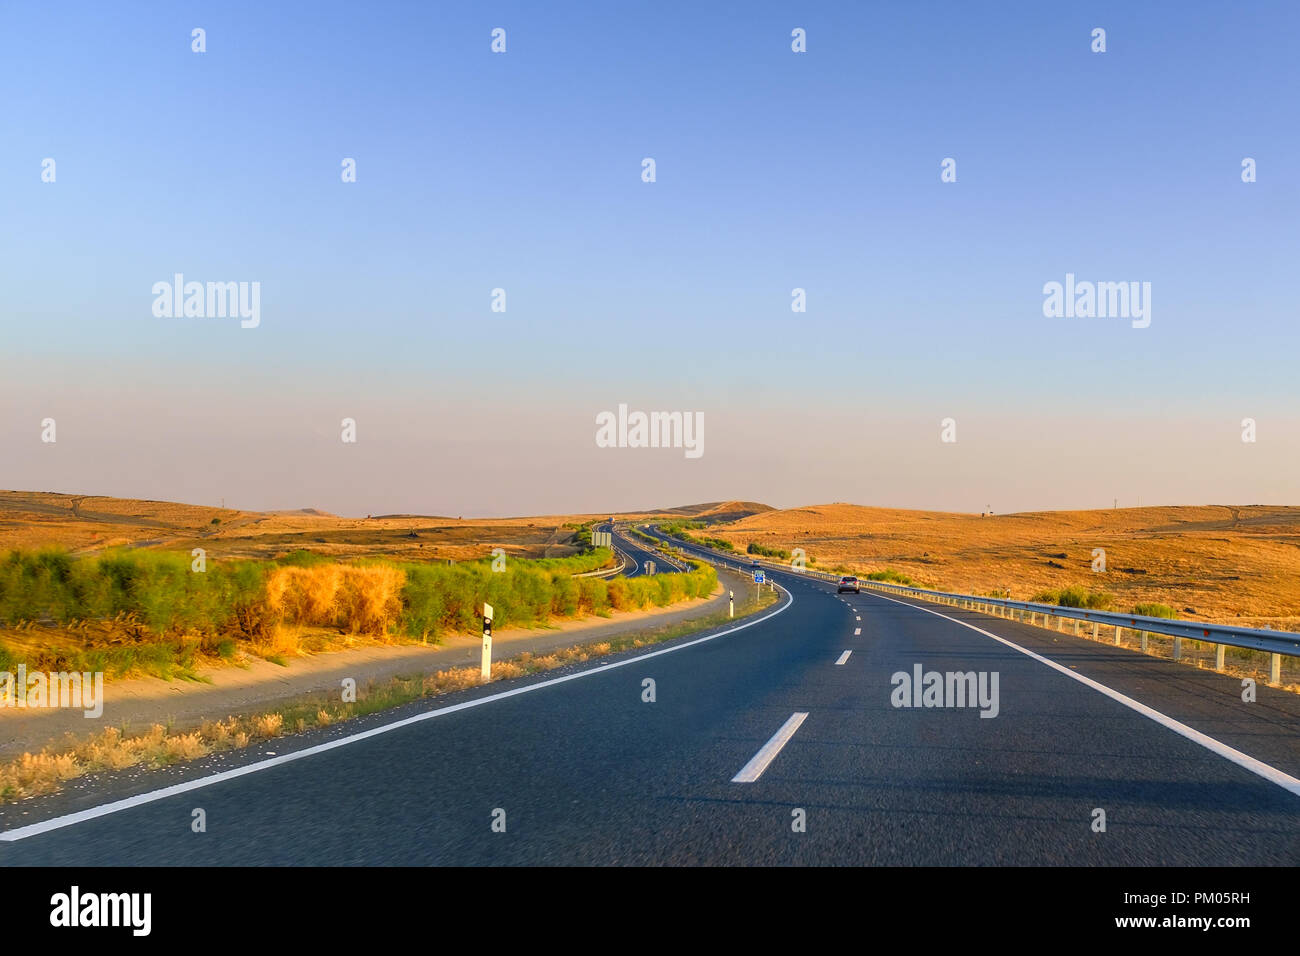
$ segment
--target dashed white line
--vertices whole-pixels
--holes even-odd
[[[854,632],[854,636],[860,636],[861,634],[861,628],[859,627],[860,628],[855,628]]]
[[[849,658],[852,652],[851,650],[845,650],[835,663],[837,666],[841,666],[845,664]]]
[[[757,780],[793,736],[808,715],[808,712],[795,712],[772,737],[739,772],[731,781],[737,783],[751,783]]]

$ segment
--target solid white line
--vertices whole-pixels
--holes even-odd
[[[708,642],[761,623],[783,612],[793,604],[793,597],[787,589],[785,602],[776,609],[758,618],[717,633],[676,645],[574,673],[433,710],[321,744],[196,779],[0,833],[0,841],[12,842],[195,790],[335,749],[430,719],[554,686]]]
[[[860,636],[861,634],[861,628],[859,627],[860,628],[855,628],[854,632],[854,636]]]
[[[844,665],[849,658],[852,652],[851,650],[845,650],[840,657],[835,663],[838,665]]]
[[[808,715],[808,712],[795,712],[776,733],[732,779],[733,783],[749,783],[757,780],[785,745],[789,741]]]
[[[1174,719],[1097,681],[1093,680],[1011,641],[971,624],[927,608],[874,593],[875,597],[931,614],[968,628],[1003,644],[1097,691],[1193,742],[1300,797],[1300,780]]]

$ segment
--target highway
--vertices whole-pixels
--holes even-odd
[[[870,593],[836,595],[831,584],[773,570],[783,600],[756,618],[571,668],[426,701],[346,724],[165,771],[120,774],[0,813],[0,863],[232,865],[339,864],[1116,865],[1295,865],[1300,859],[1300,698],[1261,686],[1256,703],[1242,703],[1239,680],[1000,619]],[[997,706],[897,706],[895,674],[912,672],[997,674]],[[196,808],[205,812],[206,833],[190,825]]]
[[[622,533],[608,524],[600,526],[598,530],[613,532],[613,538],[616,548],[632,559],[636,568],[628,571],[626,577],[644,576],[647,561],[654,562],[655,573],[674,573],[682,569],[674,562],[649,550],[630,534]]]

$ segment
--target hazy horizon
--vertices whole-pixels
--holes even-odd
[[[656,505],[651,507],[611,508],[589,508],[560,511],[517,512],[496,514],[460,513],[444,510],[338,512],[308,504],[255,507],[228,500],[224,502],[192,501],[168,497],[110,494],[82,489],[70,490],[43,488],[3,488],[0,492],[24,494],[61,494],[82,497],[100,497],[124,500],[153,501],[263,513],[291,513],[313,511],[346,519],[405,517],[496,520],[500,519],[576,515],[611,515],[665,512],[676,509],[731,502],[758,504],[780,511],[837,505],[889,510],[955,514],[980,514],[981,510],[967,511],[949,508],[899,505],[890,503],[843,500],[821,500],[779,504],[754,498],[731,496],[724,498]],[[1155,501],[1126,504],[1120,500],[1117,510],[1135,510],[1141,508],[1256,507],[1300,507],[1294,502],[1266,501],[1241,502],[1231,501],[1171,502]],[[1116,506],[1097,507],[1029,508],[993,511],[995,516],[1020,515],[1038,513],[1115,510]]]
[[[735,11],[663,2],[606,9],[395,5],[383,18],[246,3],[168,10],[85,5],[11,7],[0,14],[1,219],[0,486],[274,508],[316,507],[337,514],[428,512],[490,516],[633,510],[649,503],[748,499],[776,505],[841,500],[974,513],[1096,508],[1150,502],[1300,501],[1300,340],[1291,275],[1300,252],[1300,138],[1287,97],[1295,5],[1048,8],[1029,3],[915,12],[835,3],[809,11],[763,2]],[[702,416],[702,449],[597,447],[597,416],[620,407]],[[231,317],[165,317],[153,289],[179,276],[202,283],[260,283],[256,327]],[[1046,317],[1045,286],[1076,282],[1150,284],[1146,319]],[[508,31],[507,52],[490,50],[495,27]],[[791,50],[792,29],[806,29],[807,52]],[[1108,31],[1105,53],[1089,49],[1096,27]],[[956,159],[956,182],[940,181],[944,159]],[[1245,157],[1258,164],[1257,182],[1242,182]],[[206,30],[205,52],[192,51],[193,28]],[[42,442],[45,420],[57,422],[57,442]],[[57,161],[57,179],[42,182],[44,160]]]

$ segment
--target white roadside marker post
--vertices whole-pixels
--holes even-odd
[[[491,664],[492,627],[493,609],[490,604],[484,603],[483,608],[483,639],[481,657],[481,678],[484,683],[490,680]]]
[[[734,591],[729,591],[729,618],[734,618]]]

